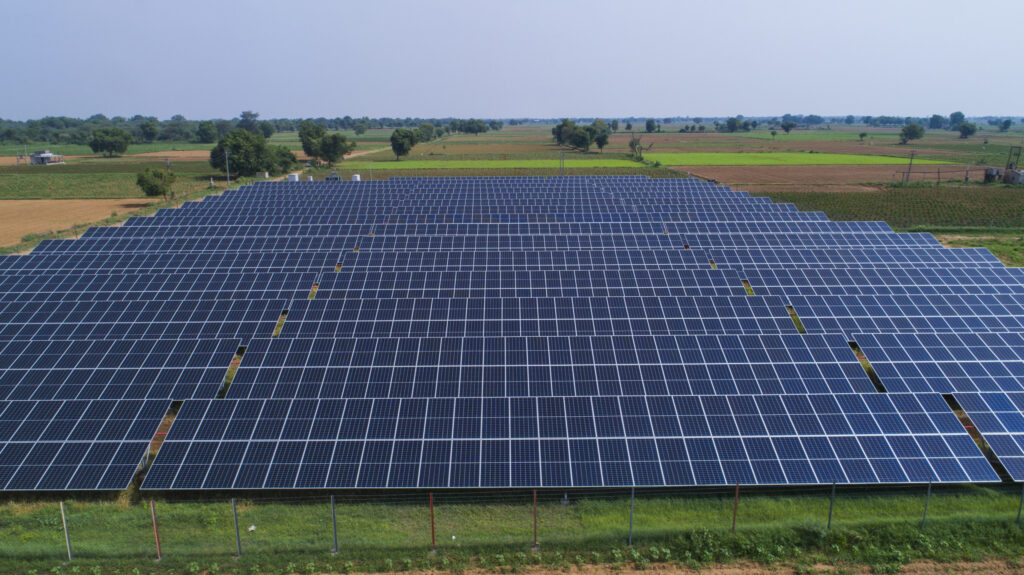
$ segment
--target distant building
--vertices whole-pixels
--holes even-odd
[[[30,163],[34,165],[43,165],[59,163],[64,163],[64,156],[62,155],[53,154],[48,150],[34,151],[30,157]]]

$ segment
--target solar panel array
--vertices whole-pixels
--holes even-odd
[[[373,182],[260,182],[113,228],[92,228],[78,240],[46,240],[29,255],[0,257],[0,488],[7,490],[122,489],[145,468],[144,489],[552,487],[964,482],[1024,480],[1024,273],[1005,267],[985,249],[945,249],[929,234],[896,234],[883,222],[831,222],[825,216],[694,179],[653,180],[642,177],[562,177],[554,178],[407,178]],[[154,461],[149,461],[150,442],[169,413],[175,417]],[[238,351],[245,353],[228,383],[229,366]],[[873,371],[867,371],[855,351],[862,350]]]

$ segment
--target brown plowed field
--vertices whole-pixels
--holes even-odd
[[[69,228],[77,224],[84,224],[105,219],[115,211],[121,214],[133,212],[149,204],[152,200],[142,199],[92,199],[90,200],[0,200],[0,245],[12,245],[18,243],[27,234],[55,231]]]

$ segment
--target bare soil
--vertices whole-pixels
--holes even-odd
[[[10,245],[18,243],[26,234],[43,233],[69,228],[77,224],[85,224],[107,218],[115,211],[120,214],[129,213],[146,206],[154,200],[130,198],[126,199],[108,199],[12,200],[0,200],[0,245]]]

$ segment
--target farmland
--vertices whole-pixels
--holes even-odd
[[[960,245],[992,245],[1005,262],[1022,263],[1013,247],[1024,228],[1024,206],[1013,189],[962,182],[966,169],[973,181],[980,177],[979,165],[1002,165],[1008,146],[1021,143],[1021,132],[988,133],[963,141],[952,132],[928,131],[922,140],[900,146],[896,129],[852,127],[800,130],[772,135],[765,129],[734,133],[680,133],[677,126],[663,126],[663,132],[637,134],[645,146],[651,145],[643,163],[633,161],[628,154],[629,132],[614,133],[604,151],[579,152],[553,144],[549,125],[532,124],[477,135],[451,134],[415,146],[408,157],[397,162],[388,145],[391,129],[372,129],[359,136],[350,131],[339,132],[358,143],[357,157],[337,163],[333,168],[311,168],[309,173],[320,179],[335,171],[345,179],[358,172],[364,179],[414,176],[559,175],[647,175],[653,177],[678,177],[690,173],[807,209],[824,211],[834,219],[881,219],[900,229],[941,230]],[[135,173],[145,168],[163,169],[166,159],[179,177],[175,185],[177,196],[201,197],[213,176],[220,188],[224,178],[206,163],[208,144],[160,143],[131,145],[128,155],[119,158],[75,157],[58,166],[17,166],[0,162],[0,199],[53,200],[73,199],[126,200],[142,197],[134,184]],[[32,218],[40,224],[22,235],[61,233],[68,221],[55,216],[51,223]],[[283,132],[272,135],[271,143],[286,145],[302,157],[297,132]],[[91,154],[87,147],[63,147],[40,142],[27,146],[68,154]],[[912,149],[916,154],[910,185],[895,187],[892,183],[906,167]],[[122,219],[132,210],[97,208],[87,213],[104,215],[116,210]],[[79,212],[75,227],[110,218],[91,219]],[[0,155],[19,152],[10,147],[0,150]],[[564,154],[564,171],[559,165]]]
[[[830,153],[801,153],[765,152],[763,153],[653,153],[645,155],[645,159],[672,166],[742,166],[746,165],[761,166],[817,165],[906,165],[906,158],[878,155],[834,154]],[[918,164],[942,164],[947,162],[931,160],[917,160]]]

